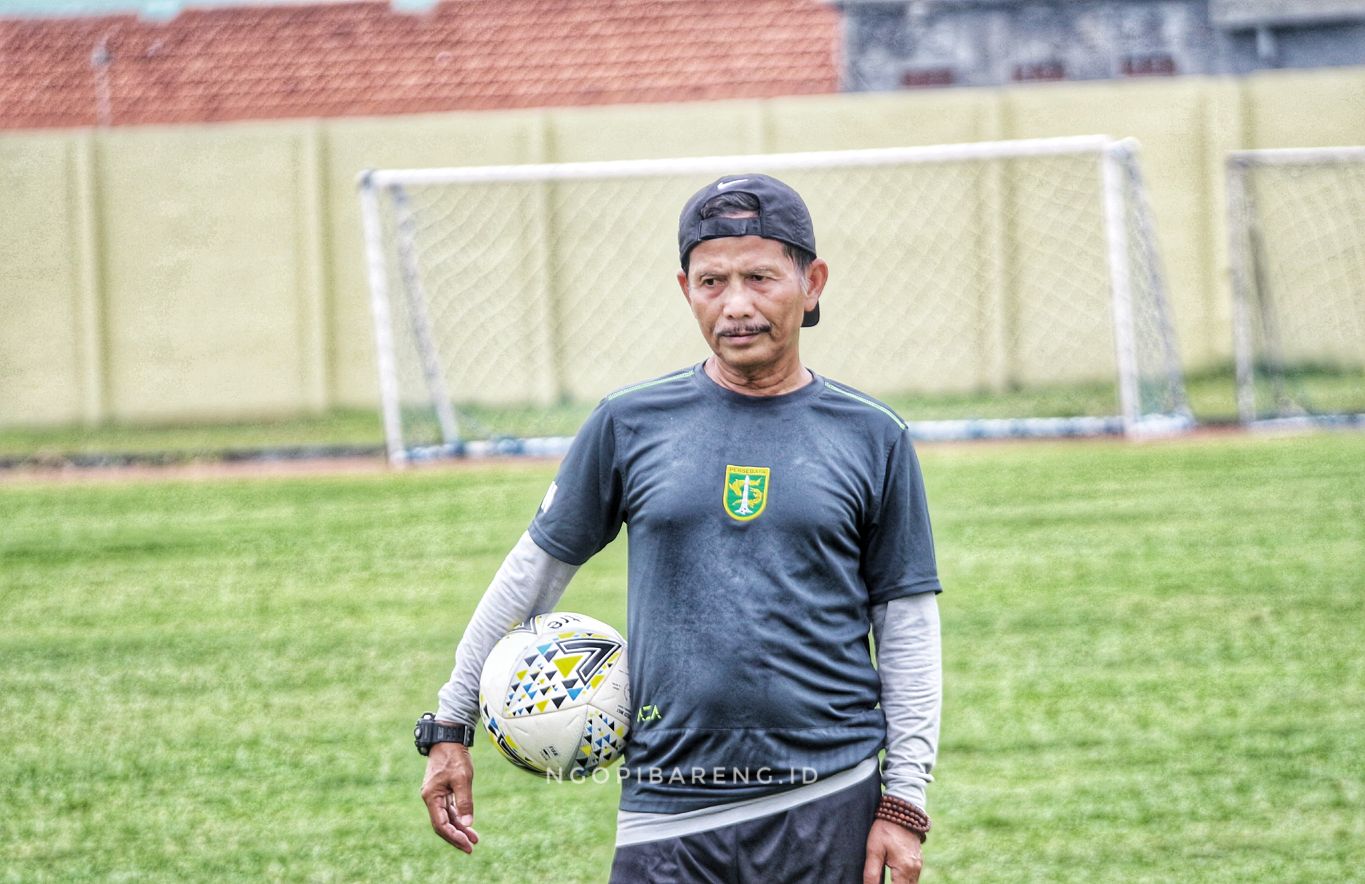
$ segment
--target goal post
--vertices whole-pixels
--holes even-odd
[[[448,455],[561,452],[594,403],[613,390],[700,361],[709,354],[675,282],[678,213],[688,197],[708,181],[726,173],[770,172],[791,183],[811,207],[819,252],[832,266],[819,326],[802,332],[802,359],[815,370],[884,400],[906,417],[919,439],[1175,432],[1191,426],[1165,284],[1134,142],[1087,136],[940,146],[628,161],[368,171],[359,180],[388,453],[394,463]]]
[[[1238,409],[1241,422],[1253,426],[1300,424],[1365,426],[1365,147],[1248,150],[1230,153],[1227,158],[1227,199]]]

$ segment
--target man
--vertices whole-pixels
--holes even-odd
[[[477,723],[477,681],[482,662],[507,624],[553,608],[576,568],[629,525],[629,647],[632,701],[639,712],[628,739],[612,881],[879,881],[888,866],[896,883],[917,881],[928,820],[922,809],[937,746],[940,686],[936,564],[918,464],[904,423],[886,406],[804,368],[799,355],[800,329],[816,325],[829,266],[817,256],[810,214],[797,192],[774,178],[752,174],[724,177],[697,192],[681,212],[678,284],[713,354],[700,365],[621,390],[605,398],[581,429],[526,534],[500,568],[457,649],[455,670],[440,694],[439,722]],[[461,742],[434,742],[422,792],[437,834],[468,853],[475,843],[469,754]],[[867,638],[873,632],[879,660],[874,670]],[[878,752],[887,747],[885,772],[878,777]]]

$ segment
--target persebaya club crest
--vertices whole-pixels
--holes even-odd
[[[744,522],[757,518],[764,510],[768,501],[769,489],[770,468],[727,465],[725,478],[724,499],[725,510],[735,520]]]

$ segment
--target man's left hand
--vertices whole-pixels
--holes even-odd
[[[891,884],[917,884],[922,867],[921,841],[918,835],[906,828],[884,820],[875,820],[867,839],[865,865],[862,880],[864,884],[882,884],[884,867],[892,869]]]

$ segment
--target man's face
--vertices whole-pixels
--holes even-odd
[[[753,236],[715,238],[698,244],[691,252],[689,272],[678,271],[678,282],[709,345],[716,357],[735,370],[747,373],[796,357],[799,332],[805,312],[814,307],[827,280],[828,268],[824,261],[816,258],[802,279],[780,241]]]

